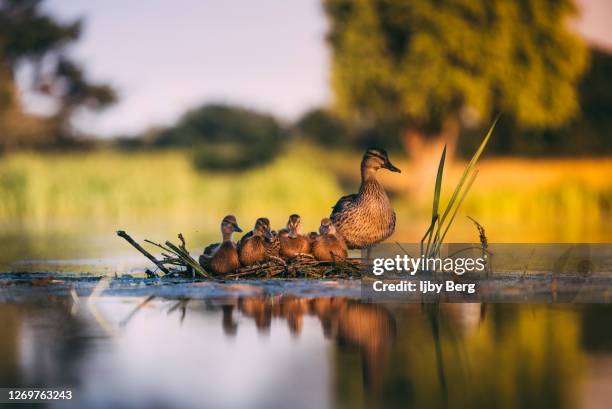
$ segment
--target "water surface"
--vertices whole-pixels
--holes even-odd
[[[364,304],[351,295],[354,283],[329,283],[317,290],[300,288],[282,293],[237,283],[222,294],[197,298],[150,296],[119,296],[96,287],[91,295],[81,297],[73,292],[63,296],[45,289],[52,284],[41,278],[29,284],[4,285],[0,290],[0,321],[4,323],[0,352],[0,385],[18,387],[72,387],[76,399],[70,402],[56,402],[49,407],[136,408],[301,408],[409,407],[416,408],[604,408],[612,397],[612,332],[609,306],[441,304]],[[31,285],[31,298],[15,289]]]
[[[411,304],[371,304],[361,302],[359,281],[289,281],[214,283],[139,278],[150,264],[111,232],[102,236],[77,234],[3,237],[0,259],[0,322],[4,325],[0,342],[0,385],[16,387],[71,387],[75,400],[45,405],[54,408],[311,408],[538,408],[607,408],[612,400],[612,309],[609,305]],[[188,236],[188,243],[205,243],[209,236]],[[13,272],[34,272],[24,276]]]

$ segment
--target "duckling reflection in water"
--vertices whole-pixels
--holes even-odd
[[[302,234],[302,222],[300,216],[296,214],[292,214],[288,220],[286,228],[281,231],[279,235],[280,243],[280,256],[284,258],[290,258],[295,256],[298,254],[305,254],[310,253],[310,240]]]
[[[349,346],[348,351],[356,347],[362,359],[363,379],[368,389],[378,389],[381,376],[391,348],[396,336],[396,324],[394,316],[386,309],[380,306],[362,303],[342,297],[318,297],[313,299],[290,295],[284,295],[275,297],[250,297],[240,298],[238,302],[239,309],[243,316],[252,318],[260,333],[269,333],[272,322],[272,318],[285,320],[293,336],[299,336],[303,330],[304,322],[304,316],[309,315],[317,317],[321,324],[325,336],[336,339],[340,347]]]
[[[333,208],[330,217],[338,231],[345,241],[349,249],[368,249],[368,260],[369,258],[369,249],[374,245],[387,239],[395,231],[396,216],[385,190],[376,177],[377,171],[382,168],[398,173],[402,172],[391,163],[385,150],[377,148],[369,148],[364,154],[361,164],[361,184],[358,193],[345,196],[340,199]]]
[[[346,259],[348,255],[347,246],[342,236],[336,232],[336,228],[329,218],[324,218],[319,229],[319,235],[314,240],[312,244],[312,253],[315,258],[320,261],[333,261]]]
[[[237,223],[236,218],[232,215],[226,215],[221,223],[222,242],[212,244],[205,248],[203,253],[199,259],[200,265],[214,274],[226,274],[231,272],[240,267],[240,263],[236,244],[231,240],[233,232],[242,232]]]
[[[261,297],[246,297],[244,298],[240,298],[238,304],[239,311],[245,316],[253,319],[257,328],[260,333],[269,333],[272,320],[272,304],[269,299]]]
[[[289,330],[292,335],[297,337],[301,334],[303,326],[303,316],[310,313],[310,300],[305,298],[293,296],[284,296],[281,303],[279,303],[280,307],[280,311],[278,311],[278,316],[286,320]]]
[[[252,231],[243,236],[238,244],[238,251],[240,263],[245,266],[249,266],[266,260],[270,254],[270,244],[274,242],[275,238],[270,228],[270,221],[266,218],[258,218]]]

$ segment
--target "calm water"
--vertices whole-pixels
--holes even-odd
[[[146,282],[125,278],[119,291],[105,280],[55,276],[56,272],[83,272],[110,276],[140,273],[149,264],[109,230],[107,235],[3,235],[0,271],[48,272],[22,282],[5,273],[0,281],[0,387],[71,387],[76,400],[47,405],[56,408],[337,408],[407,407],[412,408],[608,408],[612,397],[612,305],[597,305],[367,304],[359,302],[359,282],[272,282],[257,286],[242,282],[230,285],[203,283]],[[192,242],[205,243],[209,236],[193,236]]]
[[[364,304],[337,290],[353,289],[355,284],[326,285],[334,290],[321,297],[300,289],[301,295],[277,295],[262,289],[249,293],[242,284],[227,288],[223,297],[179,298],[152,296],[119,297],[98,292],[87,298],[47,290],[49,283],[41,279],[33,284],[4,284],[0,291],[0,322],[4,323],[0,346],[0,385],[5,386],[37,387],[68,386],[74,390],[75,400],[69,403],[57,403],[49,407],[134,408],[324,408],[387,407],[436,408],[605,408],[612,398],[612,331],[610,306],[445,304],[439,305],[386,305]]]

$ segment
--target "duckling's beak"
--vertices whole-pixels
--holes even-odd
[[[382,167],[389,170],[393,172],[401,173],[401,170],[395,166],[387,159],[386,160]]]
[[[238,223],[232,223],[234,233],[235,232],[243,232],[243,230],[236,224]]]

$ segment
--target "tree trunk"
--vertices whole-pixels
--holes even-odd
[[[408,171],[410,175],[410,188],[416,199],[421,200],[428,200],[428,196],[433,190],[439,161],[445,145],[447,148],[445,169],[452,164],[455,155],[460,128],[460,124],[457,116],[450,116],[443,123],[439,132],[435,134],[427,134],[422,130],[415,127],[406,128],[403,133],[403,143],[410,161],[410,163]]]

